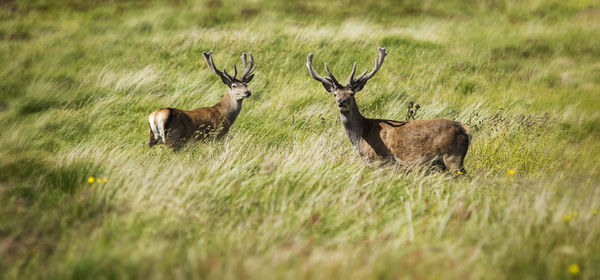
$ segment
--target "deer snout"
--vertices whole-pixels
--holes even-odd
[[[251,92],[250,91],[246,91],[245,94],[246,97],[250,97],[251,96]]]
[[[347,103],[346,100],[337,100],[337,103],[338,107],[346,107]]]

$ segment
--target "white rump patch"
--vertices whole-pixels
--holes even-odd
[[[149,115],[149,123],[150,129],[151,129],[155,140],[158,140],[159,136],[160,137],[158,129],[156,124],[155,117],[155,112],[154,112]]]
[[[163,143],[167,143],[165,141],[165,131],[164,125],[168,117],[168,113],[162,112],[162,111],[158,113],[156,117],[156,125],[157,123],[156,129],[158,130],[158,134],[161,138]]]

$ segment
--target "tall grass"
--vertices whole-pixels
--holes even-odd
[[[394,1],[162,1],[148,2],[122,1],[9,1],[0,5],[0,271],[3,278],[239,278],[269,279],[292,278],[348,279],[381,278],[488,278],[600,279],[600,163],[600,40],[600,6],[594,1]],[[448,118],[469,124],[475,135],[465,162],[470,178],[366,162],[357,155],[346,138],[331,96],[310,78],[304,65],[307,53],[315,52],[315,66],[327,61],[340,78],[350,72],[353,60],[362,68],[370,68],[378,46],[388,47],[388,56],[382,68],[356,98],[365,116],[403,120],[410,100],[422,105],[416,118]],[[179,153],[160,146],[148,149],[146,115],[159,107],[196,108],[215,104],[225,92],[225,86],[207,69],[200,52],[213,49],[217,66],[231,68],[243,51],[254,53],[258,69],[249,89],[253,91],[226,140],[188,143]]]

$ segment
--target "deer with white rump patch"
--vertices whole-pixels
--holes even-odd
[[[320,76],[315,70],[312,64],[313,54],[308,55],[306,64],[311,75],[314,79],[322,83],[325,89],[334,96],[340,113],[340,118],[350,141],[361,156],[374,160],[394,160],[401,164],[409,165],[414,164],[431,164],[446,169],[465,172],[463,162],[471,140],[471,134],[468,128],[459,122],[443,119],[435,119],[408,121],[398,121],[382,119],[372,119],[366,118],[360,113],[354,95],[362,90],[368,80],[373,77],[382,65],[387,54],[386,48],[378,48],[379,55],[376,59],[374,68],[367,74],[367,70],[355,77],[357,63],[355,62],[347,85],[341,85],[330,71],[325,62],[325,69],[329,77]]]
[[[234,75],[228,74],[224,68],[222,72],[213,64],[212,51],[207,53],[203,51],[203,55],[210,69],[221,78],[222,82],[228,87],[227,91],[219,103],[211,107],[205,107],[192,110],[184,110],[173,108],[165,108],[152,112],[149,116],[148,120],[150,131],[150,135],[148,143],[151,147],[161,142],[172,148],[178,148],[186,141],[193,138],[200,140],[204,140],[211,136],[215,136],[219,139],[227,133],[241,110],[243,99],[250,97],[251,93],[247,88],[247,84],[251,81],[254,76],[253,72],[255,68],[252,54],[249,55],[250,60],[248,65],[246,52],[242,54],[243,72],[239,80],[236,78],[237,74],[237,69],[234,63]]]

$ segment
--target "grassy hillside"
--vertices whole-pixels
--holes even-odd
[[[227,0],[150,2],[66,0],[0,1],[0,279],[109,278],[392,279],[600,279],[600,4],[596,1],[522,1],[510,0],[448,1],[246,1]],[[387,48],[388,56],[380,71],[356,97],[364,116],[404,120],[409,101],[421,104],[417,119],[446,118],[467,123],[475,133],[465,164],[471,178],[441,173],[374,165],[360,159],[345,136],[332,97],[309,75],[305,65],[306,54],[314,51],[319,72],[325,60],[340,79],[346,79],[355,60],[361,70],[371,67],[379,45]],[[213,49],[217,66],[231,68],[243,51],[253,52],[258,68],[250,87],[252,91],[226,140],[190,144],[177,154],[162,146],[147,148],[147,114],[163,106],[189,109],[216,104],[226,88],[207,67],[200,53]]]

